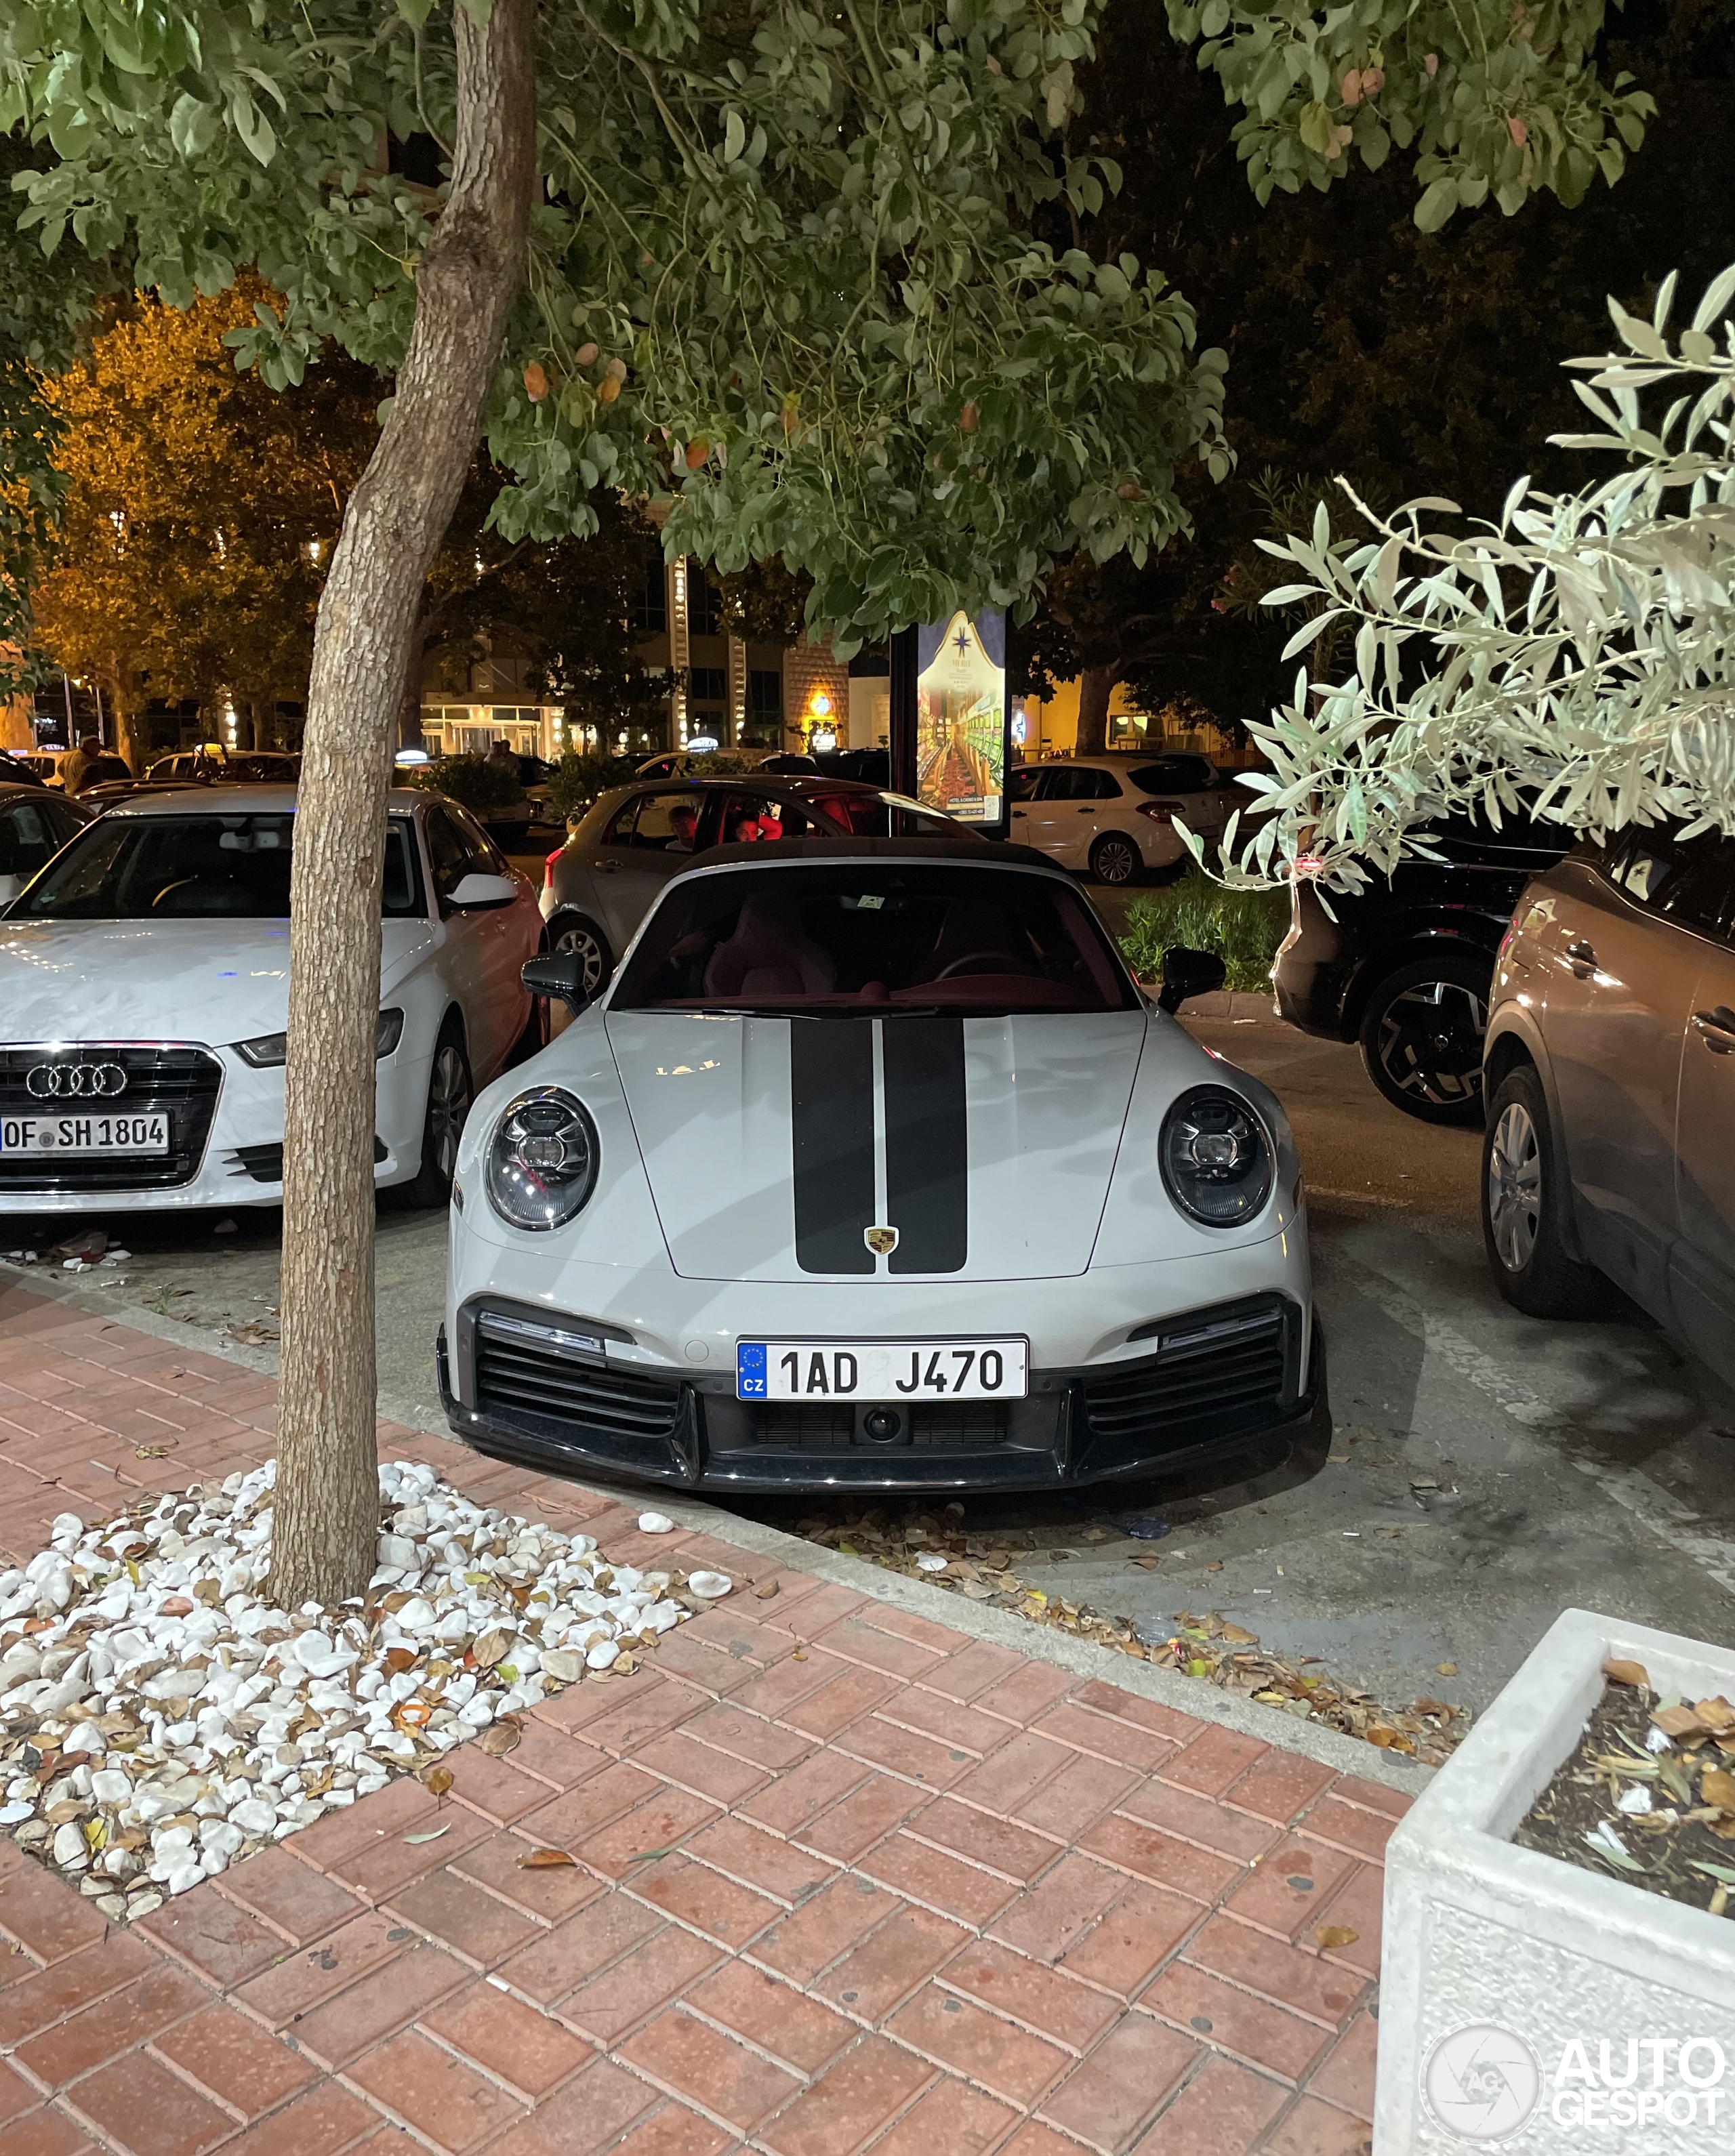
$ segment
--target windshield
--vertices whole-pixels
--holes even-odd
[[[108,815],[79,834],[10,911],[14,917],[90,920],[152,920],[196,917],[288,918],[294,815],[233,813],[142,817]],[[385,918],[422,916],[426,911],[412,825],[408,819],[394,818],[388,827],[382,912]]]
[[[1061,880],[1011,869],[897,862],[806,864],[714,873],[674,886],[661,901],[610,1000],[612,1009],[744,1010],[796,1014],[955,1010],[966,1013],[1097,1012],[1138,1007],[1137,993],[1086,903]]]

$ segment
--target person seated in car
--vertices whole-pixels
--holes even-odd
[[[694,847],[698,819],[696,806],[682,803],[669,812],[669,821],[672,834],[667,843],[667,850],[692,851]]]

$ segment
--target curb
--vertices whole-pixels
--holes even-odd
[[[1436,1769],[1261,1703],[987,1605],[696,1500],[658,1489],[656,1506],[687,1527],[729,1545],[1008,1650],[1117,1686],[1201,1722],[1229,1728],[1271,1747],[1300,1754],[1333,1770],[1415,1795],[1428,1786]],[[278,1355],[152,1312],[120,1306],[118,1298],[81,1282],[39,1279],[33,1270],[0,1262],[0,1281],[11,1280],[30,1293],[274,1378],[279,1374]],[[380,1396],[378,1414],[422,1434],[458,1443],[441,1411]]]

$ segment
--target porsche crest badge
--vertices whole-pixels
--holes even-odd
[[[878,1256],[888,1256],[896,1249],[898,1240],[898,1231],[895,1227],[886,1225],[875,1225],[864,1229],[864,1241],[870,1250]]]

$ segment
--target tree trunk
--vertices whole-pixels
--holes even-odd
[[[459,498],[522,274],[536,165],[536,95],[531,49],[536,0],[495,0],[485,23],[455,3],[458,110],[451,192],[417,272],[416,307],[409,346],[380,441],[349,502],[317,612],[293,858],[282,1274],[283,1342],[271,1592],[283,1606],[362,1595],[375,1567],[377,1530],[373,1168],[374,1037],[378,993],[384,796],[424,583]]]
[[[1109,710],[1112,691],[1119,678],[1119,668],[1111,665],[1084,668],[1080,675],[1076,752],[1079,756],[1100,754],[1105,747]]]

